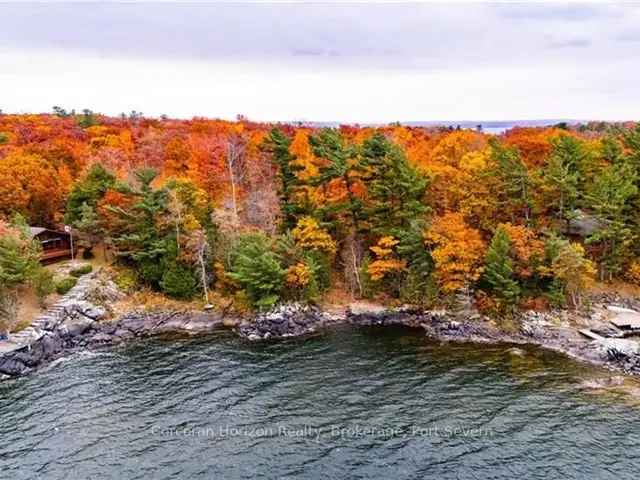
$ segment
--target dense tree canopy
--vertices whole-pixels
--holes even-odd
[[[187,298],[213,285],[259,309],[284,299],[314,299],[333,286],[357,296],[378,296],[416,303],[465,291],[480,291],[496,305],[511,306],[540,296],[555,302],[562,295],[576,306],[596,264],[602,281],[623,277],[640,264],[640,249],[636,246],[640,227],[640,125],[581,126],[561,128],[517,128],[496,136],[476,131],[399,126],[322,128],[254,123],[242,118],[235,122],[195,118],[191,120],[151,119],[136,115],[112,118],[86,111],[78,114],[57,108],[53,115],[0,115],[0,217],[7,221],[18,212],[31,224],[60,228],[63,222],[73,225],[86,249],[102,241],[120,263],[133,267],[140,282],[176,297]]]

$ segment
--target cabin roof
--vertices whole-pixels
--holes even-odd
[[[35,237],[47,229],[40,227],[29,227],[31,237]]]
[[[35,238],[36,237],[42,233],[47,231],[53,233],[64,236],[68,236],[69,234],[65,232],[61,231],[53,230],[42,227],[29,226],[29,229],[31,238]]]

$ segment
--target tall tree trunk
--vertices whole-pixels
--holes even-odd
[[[348,174],[349,173],[345,173],[344,178],[345,184],[347,188],[348,195],[350,204],[350,210],[352,218],[354,229],[355,227],[356,236],[359,229],[359,224],[357,214],[355,210],[355,196],[352,190],[352,184],[349,179]]]
[[[237,201],[236,186],[235,177],[232,170],[230,165],[230,176],[232,191],[232,203],[234,218],[234,222],[237,224],[239,220]]]
[[[198,250],[198,259],[200,264],[201,270],[201,279],[204,295],[205,302],[208,306],[209,302],[207,282],[205,261],[204,261],[206,245],[206,240],[203,240]]]
[[[238,202],[237,197],[237,180],[235,172],[235,168],[237,167],[239,154],[236,150],[235,144],[229,143],[227,150],[227,164],[228,174],[231,186],[232,194],[232,207],[234,219],[234,223],[239,224]]]

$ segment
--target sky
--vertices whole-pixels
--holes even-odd
[[[286,2],[80,2],[0,3],[0,108],[5,112],[47,112],[55,105],[116,115],[135,110],[150,116],[235,118],[238,114],[260,121],[330,121],[370,123],[391,121],[557,119],[639,120],[640,108],[640,2],[398,2],[313,2],[303,0]]]

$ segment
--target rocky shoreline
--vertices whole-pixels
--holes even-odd
[[[458,312],[440,310],[426,311],[411,308],[387,309],[376,306],[355,305],[337,313],[330,313],[311,306],[296,304],[284,304],[270,312],[244,319],[214,312],[130,312],[114,320],[109,320],[109,305],[123,296],[112,282],[93,274],[71,291],[38,325],[38,334],[32,342],[11,352],[0,354],[0,375],[4,378],[18,377],[32,372],[42,365],[78,350],[99,348],[142,337],[163,334],[202,334],[232,326],[239,336],[254,341],[304,336],[341,324],[350,324],[356,326],[400,326],[421,329],[429,337],[443,341],[518,344],[532,344],[565,354],[575,359],[631,375],[640,375],[640,352],[635,341],[622,339],[607,339],[603,341],[591,341],[580,335],[576,327],[561,317],[567,312],[545,313],[523,312],[516,322],[517,328],[507,331],[473,310],[466,309]]]
[[[259,316],[252,322],[241,326],[238,330],[240,335],[250,340],[263,340],[301,336],[338,324],[348,323],[357,326],[399,326],[422,329],[427,337],[442,341],[524,345],[529,344],[556,351],[577,360],[631,375],[640,375],[640,352],[635,341],[623,339],[605,339],[601,342],[588,340],[574,327],[553,321],[553,314],[533,312],[524,312],[515,320],[519,327],[512,331],[506,331],[475,311],[467,310],[456,312],[441,310],[428,311],[410,308],[388,309],[348,309],[342,314],[330,314],[313,307],[285,305],[269,313]]]

